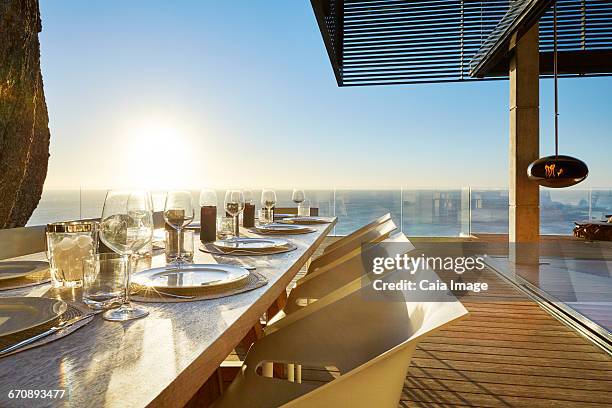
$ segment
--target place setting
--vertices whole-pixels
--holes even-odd
[[[275,211],[275,207],[277,200],[275,192],[271,190],[262,190],[261,207],[259,212],[258,223],[250,231],[260,235],[296,235],[314,233],[316,229],[302,225],[292,225],[289,223],[283,223],[278,219],[278,215]],[[292,199],[298,206],[297,211],[298,217],[302,217],[309,216],[310,212],[310,204],[305,200],[305,196],[302,190],[299,190],[300,194],[296,195],[296,189],[292,195]],[[295,214],[284,214],[283,217],[288,218],[295,218]]]
[[[239,237],[231,239],[219,240],[209,243],[203,243],[200,248],[203,252],[207,252],[216,255],[251,256],[259,256],[279,254],[292,251],[296,249],[296,245],[284,239],[274,238]]]
[[[261,225],[253,228],[252,231],[258,234],[267,235],[291,235],[308,234],[317,231],[313,228],[307,227],[299,225],[295,225],[279,223],[270,223],[272,224]]]
[[[212,221],[209,221],[209,225],[204,225],[203,229],[200,250],[214,255],[225,256],[256,256],[273,255],[291,251],[297,248],[293,243],[281,238],[256,237],[252,236],[242,236],[241,229],[248,234],[256,228],[255,223],[254,211],[255,207],[252,203],[252,195],[249,191],[245,192],[240,190],[228,190],[225,197],[224,204],[225,217],[221,217],[216,220],[215,231],[214,235],[204,233],[213,228]],[[263,212],[269,214],[276,200],[275,193],[271,190],[263,190],[262,195],[262,206],[267,209]],[[266,224],[265,215],[258,219],[260,225]],[[202,198],[200,205],[206,204]],[[242,215],[242,227],[240,223],[240,215]],[[208,202],[213,200],[208,198]]]
[[[194,229],[200,230],[201,251],[219,255],[242,255],[254,252],[270,251],[270,242],[257,242],[253,239],[234,235],[234,226],[238,226],[238,216],[245,208],[245,193],[241,190],[229,190],[223,207],[230,216],[216,220],[216,193],[209,189],[203,189],[200,195],[201,222],[197,223],[197,228],[190,228],[195,217],[195,212],[190,191],[172,191],[168,193],[164,210],[164,217],[167,229],[165,254],[166,265],[135,272],[132,276],[131,299],[138,302],[175,302],[205,300],[234,295],[260,287],[267,284],[267,279],[256,271],[255,267],[238,263],[194,263]],[[207,243],[208,237],[221,238]],[[212,211],[213,217],[205,216]],[[228,230],[222,230],[225,224]],[[222,229],[217,232],[217,225]],[[290,243],[282,241],[285,246]],[[274,247],[278,246],[276,241]]]
[[[297,225],[306,225],[323,224],[327,224],[331,222],[327,219],[321,217],[309,216],[294,216],[290,217],[282,218],[276,222],[280,224]]]
[[[54,341],[67,335],[90,322],[96,313],[83,306],[66,302],[62,300],[43,297],[0,297],[0,358]]]
[[[28,287],[42,284],[50,282],[51,278],[49,268],[49,264],[47,261],[25,260],[14,260],[10,261],[0,261],[0,291],[10,290]]]

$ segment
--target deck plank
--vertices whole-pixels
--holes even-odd
[[[543,310],[535,303],[490,270],[478,277],[493,287],[493,292],[464,296],[461,300],[470,313],[468,317],[428,337],[418,347],[408,372],[400,404],[401,407],[444,406],[517,407],[599,407],[612,406],[612,358]]]

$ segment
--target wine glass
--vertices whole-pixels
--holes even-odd
[[[261,201],[261,205],[267,210],[268,218],[272,223],[273,221],[272,210],[275,205],[277,200],[276,195],[274,191],[269,189],[263,189],[262,192]]]
[[[100,226],[100,238],[106,246],[121,256],[124,264],[124,292],[121,306],[105,312],[103,316],[106,320],[115,321],[127,321],[147,316],[149,312],[145,309],[131,305],[130,298],[131,259],[134,253],[141,249],[152,240],[153,230],[153,208],[150,193],[145,191],[122,191],[112,190],[107,192],[103,209]]]
[[[245,203],[252,204],[253,204],[253,194],[251,190],[246,189],[244,190],[243,191],[244,199]]]
[[[227,213],[234,218],[234,232],[235,238],[239,237],[239,222],[238,218],[240,213],[244,210],[245,204],[245,200],[244,193],[240,190],[227,190],[225,197],[224,208]]]
[[[179,269],[186,260],[182,258],[181,254],[183,246],[183,239],[182,230],[194,220],[195,212],[192,200],[192,196],[189,191],[181,190],[176,191],[171,191],[167,193],[163,215],[165,222],[177,231],[177,253],[176,264]]]
[[[298,189],[293,189],[292,197],[292,201],[299,207],[299,203],[300,205],[305,199],[305,195],[304,190]]]
[[[216,207],[217,205],[217,196],[215,190],[208,188],[204,188],[200,191],[199,202],[200,207]]]

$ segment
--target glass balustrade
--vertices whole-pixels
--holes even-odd
[[[508,189],[488,189],[464,187],[453,189],[420,189],[402,188],[381,190],[355,189],[322,189],[304,191],[311,206],[318,208],[320,216],[338,216],[338,222],[332,234],[345,235],[377,217],[389,212],[399,229],[409,236],[426,236],[455,237],[481,233],[508,234]],[[592,188],[588,189],[540,189],[541,234],[571,235],[575,221],[600,220],[612,213],[612,189]],[[47,189],[43,193],[41,200],[27,225],[43,225],[50,222],[99,217],[105,197],[105,190],[84,189],[68,190]],[[277,189],[277,207],[296,207],[291,198],[291,190]],[[154,207],[157,211],[163,210],[165,191],[152,191]],[[259,190],[253,190],[256,207],[259,208]],[[218,190],[220,206],[225,191]],[[194,201],[198,201],[199,191],[193,190]]]

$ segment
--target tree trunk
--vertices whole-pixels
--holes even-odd
[[[49,153],[49,143],[48,114],[44,96],[40,62],[40,49],[38,34],[42,30],[38,0],[0,0],[0,228],[11,228],[25,225],[39,202],[47,172]]]

